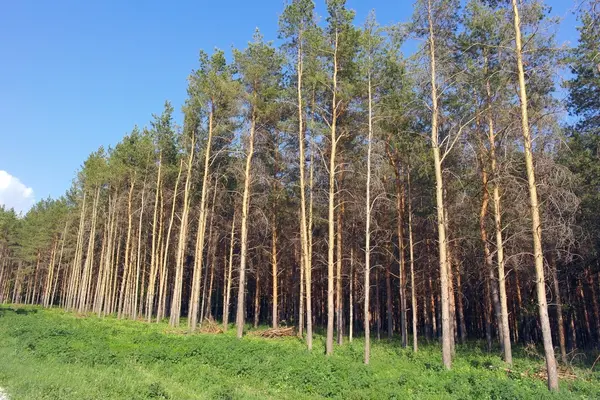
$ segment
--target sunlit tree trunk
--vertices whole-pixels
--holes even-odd
[[[558,375],[553,346],[547,304],[542,243],[542,232],[535,174],[535,169],[533,161],[532,142],[530,131],[528,115],[528,108],[521,38],[520,19],[517,0],[512,0],[512,5],[514,17],[515,41],[515,50],[517,61],[519,84],[519,93],[521,108],[522,133],[524,138],[524,152],[526,164],[532,221],[533,249],[535,264],[538,305],[548,376],[548,386],[550,390],[558,390]]]
[[[408,202],[408,224],[409,246],[410,280],[411,278],[411,297],[412,319],[413,352],[418,352],[418,338],[417,334],[418,332],[417,328],[418,324],[418,309],[415,277],[414,264],[414,248],[412,224],[412,206],[410,172],[410,168],[407,173],[408,193],[407,204]]]
[[[326,355],[331,355],[333,351],[334,315],[334,275],[335,259],[334,255],[335,245],[335,218],[336,168],[337,144],[338,140],[337,133],[337,117],[338,109],[337,96],[338,52],[338,40],[339,36],[336,29],[333,56],[332,103],[332,117],[330,127],[330,149],[329,172],[328,221],[328,250],[327,311]]]
[[[246,270],[248,247],[248,222],[250,195],[250,187],[252,159],[254,152],[254,140],[256,121],[255,109],[252,114],[250,130],[248,140],[248,146],[246,156],[246,163],[244,177],[244,188],[241,208],[241,243],[240,258],[239,281],[237,305],[236,320],[237,338],[242,338],[245,320],[244,316],[246,279]]]
[[[432,113],[431,130],[431,141],[433,150],[436,187],[437,222],[438,232],[439,254],[441,298],[442,338],[442,353],[443,363],[446,368],[450,369],[452,365],[452,354],[450,317],[449,302],[448,263],[447,254],[446,231],[444,222],[445,218],[445,213],[443,195],[442,163],[438,139],[438,98],[436,78],[435,40],[433,26],[433,20],[431,0],[428,0],[428,8],[427,12],[429,28],[429,52],[430,60]]]

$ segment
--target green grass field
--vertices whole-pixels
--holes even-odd
[[[514,369],[507,371],[498,354],[488,354],[474,344],[458,348],[453,370],[448,372],[442,368],[440,350],[436,345],[423,345],[416,355],[409,349],[402,349],[397,342],[373,341],[371,365],[365,366],[362,362],[363,349],[361,340],[335,348],[335,354],[328,358],[324,356],[324,342],[321,336],[316,336],[314,352],[309,353],[301,340],[296,338],[266,339],[250,336],[237,341],[232,330],[224,334],[201,334],[189,335],[169,329],[166,324],[152,324],[108,318],[82,317],[56,310],[2,306],[0,310],[0,383],[12,400],[27,399],[298,399],[325,398],[362,399],[530,399],[600,398],[600,374],[582,368],[573,370],[579,379],[561,382],[561,392],[553,395],[546,390],[545,382],[533,375],[542,368],[542,360],[526,357],[517,349]]]

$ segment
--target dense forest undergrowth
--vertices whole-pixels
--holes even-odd
[[[547,390],[544,375],[543,356],[515,347],[514,367],[508,369],[501,358],[499,348],[487,354],[484,343],[474,342],[457,346],[456,362],[452,371],[443,369],[438,343],[423,344],[418,353],[402,348],[396,340],[374,340],[370,365],[363,365],[363,338],[338,347],[332,357],[324,358],[326,336],[316,333],[313,352],[307,351],[302,339],[295,337],[268,339],[251,336],[242,341],[236,339],[234,328],[222,334],[189,333],[184,329],[175,330],[166,323],[152,324],[113,318],[100,319],[92,315],[79,315],[56,309],[47,310],[39,307],[0,306],[0,382],[13,400],[26,399],[260,399],[268,398],[287,399],[331,398],[352,399],[496,399],[536,398],[540,399],[597,398],[600,394],[600,372],[591,372],[588,365],[573,365],[567,372],[575,377],[561,379],[561,392],[551,394]]]

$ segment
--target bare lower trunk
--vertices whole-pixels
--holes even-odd
[[[350,343],[353,341],[354,314],[354,254],[354,249],[351,245],[350,252],[350,263],[349,294],[349,332],[348,330],[349,335],[348,339]]]
[[[224,330],[228,330],[229,316],[230,300],[232,281],[233,258],[235,243],[235,219],[236,215],[234,211],[231,227],[229,255],[227,273],[225,281],[225,291],[223,309],[223,326]]]
[[[410,278],[411,280],[411,296],[412,318],[413,351],[418,352],[418,345],[417,328],[418,320],[417,298],[415,281],[414,260],[414,249],[412,225],[412,215],[411,192],[410,169],[407,174],[408,188],[408,196],[407,200],[408,206],[408,223],[409,245]]]
[[[257,328],[259,323],[260,311],[260,276],[257,270],[256,273],[256,285],[255,289],[254,308],[254,328]]]
[[[340,206],[337,217],[337,229],[336,268],[336,320],[337,342],[340,346],[343,342],[343,299],[342,268],[342,217],[344,210],[343,202]]]
[[[272,223],[272,247],[271,251],[272,277],[272,327],[277,329],[278,325],[278,281],[277,248],[277,231],[275,219],[273,216]]]
[[[551,254],[550,259],[550,264],[554,288],[555,294],[554,292],[556,307],[557,315],[558,333],[561,355],[561,359],[563,364],[567,365],[568,361],[566,351],[566,345],[563,314],[562,305],[560,292],[560,288],[557,276],[557,270],[556,263],[553,256]]]

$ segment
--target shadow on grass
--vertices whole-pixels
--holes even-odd
[[[19,315],[24,315],[35,314],[39,311],[38,310],[37,308],[31,308],[26,306],[12,305],[1,305],[0,308],[0,317],[4,316],[6,314],[11,313]]]

